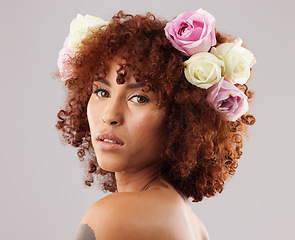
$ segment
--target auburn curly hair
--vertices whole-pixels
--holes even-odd
[[[142,91],[155,90],[159,95],[159,100],[157,106],[166,108],[166,130],[165,144],[163,144],[161,157],[163,161],[162,173],[174,187],[187,197],[192,197],[194,202],[200,201],[205,197],[212,197],[218,192],[222,192],[226,181],[234,174],[242,155],[243,139],[246,135],[248,125],[255,124],[254,116],[246,114],[234,122],[222,120],[218,113],[209,105],[206,99],[206,90],[194,86],[185,79],[183,62],[188,59],[175,49],[165,35],[164,30],[167,21],[160,20],[151,14],[132,16],[121,11],[115,15],[107,26],[90,34],[82,43],[81,48],[72,60],[73,69],[73,76],[65,82],[67,89],[67,98],[65,107],[58,114],[57,129],[62,131],[63,141],[77,148],[78,157],[84,164],[86,171],[85,185],[90,186],[97,181],[104,191],[117,192],[116,182],[114,173],[103,170],[98,165],[92,145],[87,117],[87,105],[92,92],[93,81],[104,78],[109,68],[110,61],[119,56],[122,60],[118,74],[117,83],[122,84],[128,71],[131,71],[136,81],[141,81],[148,84]],[[233,37],[216,31],[217,45],[226,42],[233,42]],[[253,94],[246,85],[235,85],[246,94],[249,100]]]

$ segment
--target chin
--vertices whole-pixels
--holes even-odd
[[[126,166],[123,164],[119,162],[116,159],[112,158],[107,159],[107,158],[102,159],[97,159],[99,167],[104,170],[106,171],[113,172],[120,172],[126,170]]]

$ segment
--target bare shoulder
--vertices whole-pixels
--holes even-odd
[[[210,239],[209,236],[208,232],[204,224],[199,218],[196,214],[193,213],[193,224],[194,226],[193,230],[194,232],[194,236],[197,238],[195,239],[208,240]]]
[[[101,239],[105,240],[122,239],[150,239],[167,239],[171,240],[176,239],[199,239],[194,237],[194,230],[190,226],[196,226],[199,230],[204,228],[201,222],[198,218],[194,219],[187,213],[181,197],[168,189],[156,188],[149,191],[134,193],[118,193],[112,194],[98,201],[90,207],[84,217],[78,230],[77,235],[88,235],[88,238],[80,238],[76,237],[76,240],[91,239]],[[199,238],[203,240],[208,238]],[[195,224],[198,224],[198,228]]]
[[[84,217],[78,230],[77,235],[84,235],[80,232],[87,232],[83,234],[91,235],[92,233],[96,238],[76,238],[77,240],[90,239],[102,239],[106,240],[119,239],[155,239],[156,234],[154,230],[155,226],[159,230],[165,226],[164,222],[160,221],[159,217],[164,213],[165,209],[162,208],[164,204],[158,196],[155,198],[153,193],[146,191],[148,192],[132,193],[114,193],[98,201],[90,207]]]

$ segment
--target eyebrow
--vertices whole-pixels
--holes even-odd
[[[131,83],[126,86],[127,89],[132,89],[141,88],[145,86],[147,84],[140,82],[136,83]],[[111,87],[111,85],[109,81],[105,79],[99,79],[94,81],[100,82],[108,86],[109,87]]]

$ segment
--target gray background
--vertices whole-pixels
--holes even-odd
[[[257,98],[250,111],[257,117],[257,122],[250,130],[250,138],[246,145],[236,174],[221,195],[198,203],[193,203],[193,209],[206,225],[212,240],[295,239],[294,226],[294,139],[294,22],[292,0],[254,0],[242,1],[233,0],[215,1],[202,0],[168,1],[151,0],[140,2],[136,0],[114,1],[82,0],[53,0],[49,1],[31,0],[23,1],[19,0],[1,1],[0,29],[1,107],[1,153],[0,182],[1,186],[0,209],[1,222],[0,227],[0,239],[72,239],[82,217],[89,206],[105,195],[96,189],[89,189],[83,186],[79,161],[73,148],[61,144],[58,133],[55,129],[56,115],[63,103],[64,97],[62,83],[51,77],[56,70],[57,55],[69,30],[69,23],[76,17],[77,13],[94,15],[107,20],[120,9],[133,13],[144,13],[148,11],[169,20],[186,10],[206,9],[215,16],[217,29],[233,34],[242,38],[257,58],[253,80],[248,85],[257,92]]]

